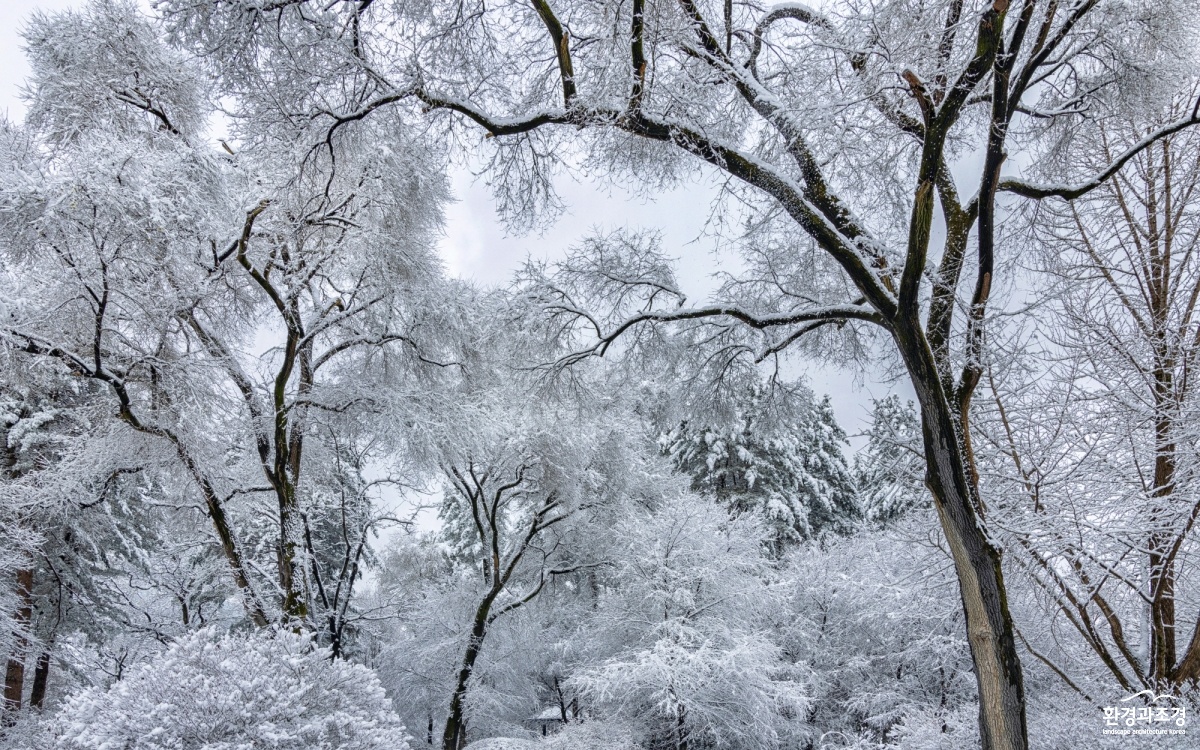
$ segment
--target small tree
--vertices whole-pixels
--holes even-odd
[[[782,606],[781,590],[768,584],[769,561],[762,555],[763,527],[758,517],[749,514],[731,521],[724,510],[687,492],[673,492],[650,508],[634,508],[616,527],[615,568],[605,578],[607,590],[591,625],[614,649],[604,660],[580,668],[569,681],[582,692],[584,707],[601,721],[637,728],[639,742],[648,747],[675,749],[725,747],[764,750],[798,746],[805,738],[805,719],[809,706],[805,667],[786,660],[771,625],[773,612]]]
[[[545,410],[518,404],[517,395],[506,388],[488,410],[476,413],[491,424],[468,427],[477,436],[466,444],[450,445],[440,460],[450,488],[445,501],[454,510],[443,517],[456,519],[460,533],[450,538],[458,540],[457,558],[469,561],[472,580],[481,575],[483,585],[454,685],[442,741],[443,750],[461,750],[466,738],[467,692],[487,634],[498,619],[532,602],[552,578],[566,576],[603,562],[589,557],[590,546],[581,535],[601,533],[602,526],[595,523],[595,516],[624,500],[623,489],[637,473],[636,443],[621,433],[632,425],[612,410],[583,417],[571,404]],[[650,450],[647,440],[641,449]]]

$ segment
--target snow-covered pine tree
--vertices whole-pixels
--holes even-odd
[[[854,459],[854,473],[864,517],[868,522],[887,526],[913,507],[932,500],[923,485],[924,462],[919,421],[913,403],[903,401],[895,394],[873,401],[872,422],[867,435],[868,443]]]
[[[739,390],[732,398],[726,415],[688,420],[663,435],[660,442],[678,470],[692,477],[693,490],[712,495],[736,514],[759,512],[769,529],[768,544],[773,555],[778,556],[791,545],[829,533],[844,534],[851,532],[862,515],[852,475],[843,450],[848,438],[836,420],[828,397],[817,399],[808,388],[771,386],[757,381]]]

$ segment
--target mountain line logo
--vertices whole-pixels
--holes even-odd
[[[1182,705],[1179,697],[1171,694],[1157,694],[1151,689],[1146,689],[1120,699],[1120,703],[1126,705],[1104,706],[1105,729],[1102,733],[1112,735],[1180,735],[1185,733],[1187,722],[1186,707]],[[1138,706],[1132,704],[1140,699]]]

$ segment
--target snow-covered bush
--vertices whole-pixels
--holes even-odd
[[[308,637],[284,632],[249,636],[223,635],[207,630],[183,638],[154,660],[142,665],[106,689],[87,689],[68,699],[58,713],[47,720],[35,744],[38,750],[164,750],[182,748],[201,750],[407,750],[409,739],[375,674],[365,667],[330,658],[328,650],[315,648]]]
[[[632,738],[630,728],[619,721],[602,720],[571,723],[549,736],[532,740],[513,738],[490,738],[471,743],[465,750],[641,750],[642,746],[638,745]]]
[[[488,738],[468,745],[465,750],[537,750],[541,746],[537,741],[515,738]]]

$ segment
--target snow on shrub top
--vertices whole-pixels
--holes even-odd
[[[632,739],[629,727],[618,720],[573,722],[546,737],[534,739],[502,738],[491,738],[479,740],[468,744],[465,750],[643,750]]]
[[[39,746],[64,750],[407,750],[409,739],[375,674],[364,666],[331,659],[328,650],[315,648],[308,637],[287,633],[263,633],[250,636],[220,635],[208,629],[181,639],[161,655],[106,689],[91,688],[73,696],[47,724]]]

